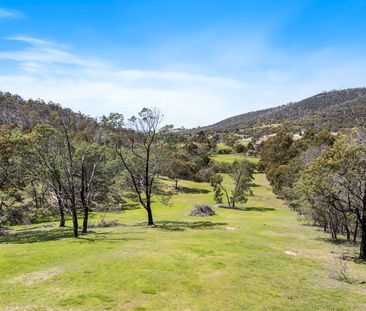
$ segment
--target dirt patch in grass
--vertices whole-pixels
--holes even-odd
[[[297,256],[297,253],[294,252],[290,250],[285,250],[285,254],[292,256]]]
[[[47,280],[52,278],[62,273],[62,269],[61,269],[57,267],[55,267],[45,270],[28,273],[17,276],[9,280],[9,283],[22,283],[25,285],[32,285],[35,283]]]
[[[229,231],[233,231],[236,229],[234,228],[236,227],[229,226],[225,227],[225,230]]]

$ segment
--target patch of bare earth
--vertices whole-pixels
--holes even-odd
[[[233,231],[237,228],[231,226],[227,226],[226,228],[225,226],[225,230],[229,231]]]
[[[26,285],[31,285],[35,283],[47,280],[52,278],[62,273],[62,269],[61,269],[57,267],[52,268],[44,270],[28,273],[17,276],[9,280],[9,283],[22,283]]]
[[[297,253],[294,252],[290,250],[285,250],[285,254],[292,256],[297,256]]]

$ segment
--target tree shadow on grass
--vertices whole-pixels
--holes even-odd
[[[334,239],[330,237],[316,237],[315,239],[323,242],[337,245],[341,245],[351,247],[357,246],[358,245],[352,242],[353,241],[348,241],[344,238],[340,238]]]
[[[140,207],[142,206],[138,203],[125,203],[127,204],[123,204],[120,209],[122,211],[133,210],[142,208]]]
[[[23,244],[30,243],[43,242],[57,240],[66,238],[70,238],[73,236],[71,228],[56,228],[58,229],[43,230],[39,230],[31,229],[33,230],[25,229],[17,230],[14,232],[8,233],[0,236],[0,244]]]
[[[277,210],[275,208],[259,207],[235,207],[223,206],[219,206],[219,208],[229,209],[241,211],[248,212],[254,211],[255,212],[266,212],[273,211]]]
[[[316,237],[315,240],[336,245],[342,246],[344,251],[341,256],[340,256],[342,260],[348,261],[352,261],[358,264],[361,264],[366,265],[366,261],[363,260],[359,258],[359,242],[354,243],[353,241],[348,241],[347,239],[343,238],[334,239],[330,237]]]
[[[54,241],[62,239],[69,238],[79,242],[87,241],[92,243],[100,241],[109,242],[123,241],[132,240],[139,240],[139,238],[120,236],[124,234],[128,234],[131,232],[120,232],[116,233],[108,232],[96,232],[89,229],[88,234],[82,234],[79,232],[79,239],[73,239],[73,234],[71,227],[66,227],[64,228],[55,228],[48,230],[23,229],[0,235],[0,244],[28,244],[40,242]],[[136,232],[130,233],[134,235],[137,233]],[[113,235],[119,235],[116,237]]]
[[[338,257],[342,260],[347,261],[353,261],[355,263],[359,264],[366,265],[366,261],[363,260],[359,258],[358,249],[356,253],[356,251],[351,254],[350,252],[344,252]],[[355,243],[354,245],[356,245]]]
[[[123,241],[140,240],[142,238],[138,238],[129,236],[122,236],[125,235],[130,234],[130,233],[134,235],[140,233],[144,233],[142,232],[125,232],[121,233],[121,232],[116,233],[110,232],[95,232],[89,231],[89,234],[78,236],[80,237],[76,240],[80,242],[81,242],[85,241],[90,243],[103,242],[111,242],[111,243]]]
[[[184,231],[188,229],[211,229],[215,228],[219,226],[227,225],[227,223],[223,223],[217,222],[217,223],[209,221],[197,221],[193,222],[177,221],[157,221],[155,225],[157,228],[168,231]]]

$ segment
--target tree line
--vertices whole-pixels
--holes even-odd
[[[350,132],[336,135],[326,131],[314,132],[309,128],[300,140],[294,140],[291,136],[282,131],[262,144],[261,159],[261,166],[265,170],[275,192],[288,201],[291,207],[312,221],[314,225],[321,227],[324,231],[329,233],[333,239],[337,239],[339,235],[344,235],[348,241],[356,242],[360,239],[360,258],[366,261],[366,138],[364,129],[356,129]]]
[[[243,202],[250,191],[251,170],[246,162],[230,164],[211,161],[210,156],[217,148],[219,137],[202,132],[187,135],[174,130],[172,125],[163,126],[163,115],[156,109],[144,109],[135,116],[125,120],[122,114],[114,113],[103,117],[98,121],[83,117],[71,111],[57,108],[47,114],[47,119],[34,119],[27,128],[8,124],[0,128],[0,226],[39,222],[57,219],[60,227],[64,227],[67,219],[71,219],[74,237],[78,237],[79,233],[87,233],[90,213],[93,210],[113,208],[131,200],[140,204],[146,211],[148,225],[154,225],[152,205],[155,197],[164,203],[168,203],[170,191],[161,180],[162,175],[174,180],[174,190],[179,190],[179,181],[183,179],[188,180],[210,182],[215,190],[216,202],[223,202],[214,180],[224,173],[232,174],[235,179],[235,188],[227,204],[235,206],[235,202]]]

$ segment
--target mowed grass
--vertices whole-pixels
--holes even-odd
[[[193,217],[188,215],[193,204],[202,203],[214,205],[210,184],[184,181],[180,182],[181,190],[172,195],[173,206],[167,207],[156,201],[154,205],[154,214],[157,227],[147,228],[144,223],[146,216],[144,209],[135,209],[105,215],[109,219],[117,219],[122,225],[118,227],[91,229],[91,233],[78,239],[71,238],[71,229],[48,228],[41,225],[19,228],[10,235],[0,237],[0,310],[203,310],[366,310],[366,285],[349,284],[335,279],[337,268],[333,260],[334,256],[348,255],[349,275],[360,280],[366,280],[366,265],[354,262],[353,258],[357,255],[357,248],[347,244],[336,245],[329,242],[327,235],[298,221],[297,216],[276,198],[263,174],[255,174],[254,196],[238,210],[215,208],[217,215],[209,217]],[[101,216],[94,215],[93,223]],[[226,175],[226,183],[230,183]]]
[[[231,153],[233,154],[216,154],[212,156],[212,160],[219,162],[227,163],[231,163],[236,160],[239,161],[246,159],[250,162],[254,163],[258,163],[259,162],[259,158],[249,157],[247,157],[243,154],[235,153]]]

